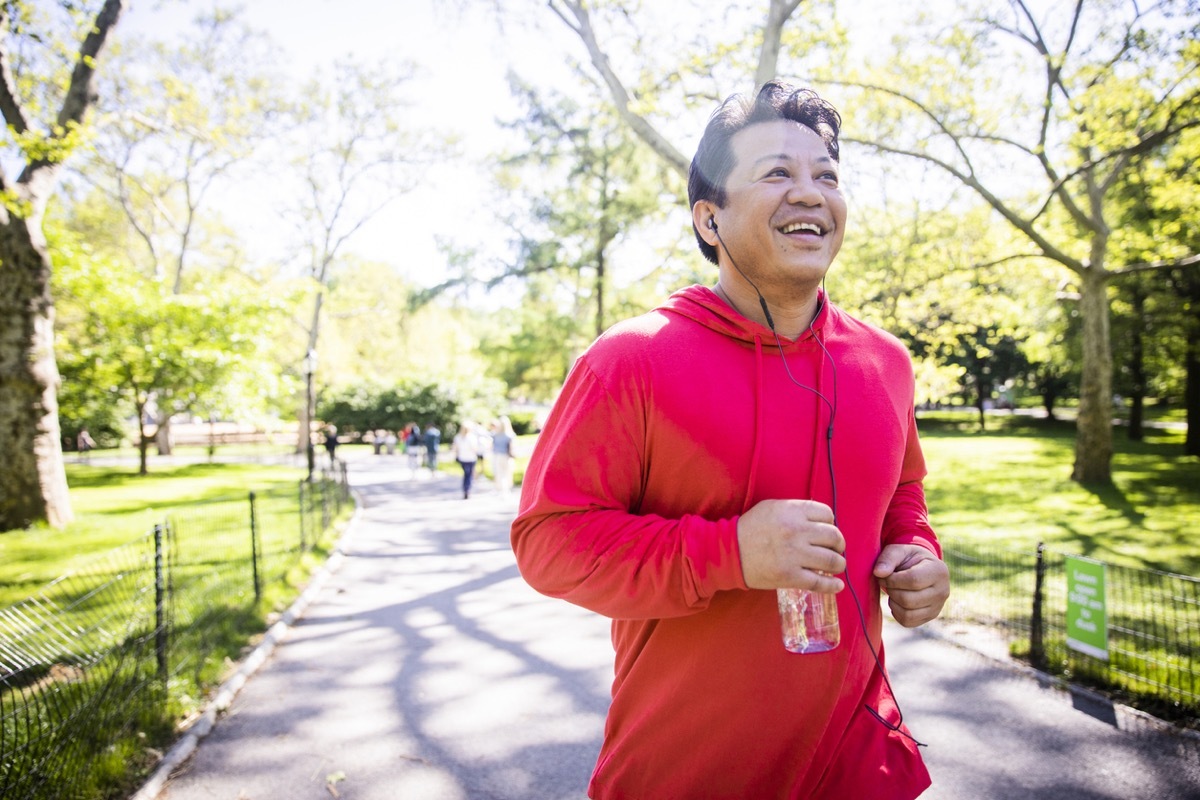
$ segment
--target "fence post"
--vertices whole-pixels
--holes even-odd
[[[256,506],[255,502],[256,496],[252,490],[249,494],[252,555],[253,582],[255,599],[256,603],[261,602],[261,586],[259,574],[258,534],[256,520]]]
[[[154,558],[155,580],[155,645],[158,675],[165,689],[168,682],[168,645],[166,611],[166,599],[164,567],[163,534],[163,524],[155,524],[154,529],[154,544],[155,554]]]
[[[1045,574],[1044,543],[1040,541],[1037,546],[1034,596],[1030,629],[1030,661],[1033,666],[1042,670],[1045,666],[1043,605],[1043,589]]]
[[[322,535],[328,530],[331,524],[332,516],[330,506],[330,488],[334,483],[329,480],[322,480],[321,485],[322,519],[321,530]]]
[[[306,480],[300,480],[298,484],[299,500],[298,504],[300,529],[300,549],[301,553],[306,552],[308,539],[306,530],[308,521],[308,516],[305,509],[305,503],[306,485],[310,485]]]

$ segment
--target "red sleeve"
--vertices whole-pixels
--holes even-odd
[[[523,576],[538,592],[567,600],[613,618],[664,618],[703,611],[716,591],[745,588],[737,547],[737,517],[713,521],[692,514],[676,519],[634,512],[640,501],[647,464],[645,427],[646,413],[633,391],[624,394],[625,402],[618,402],[582,358],[572,371],[538,441],[524,479],[520,512],[512,524],[511,543]]]
[[[923,486],[926,467],[916,427],[915,415],[910,411],[905,453],[900,482],[891,499],[885,514],[882,532],[882,544],[916,544],[928,549],[938,557],[942,557],[941,546],[929,523],[928,512]]]

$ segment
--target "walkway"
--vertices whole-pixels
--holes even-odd
[[[602,734],[612,660],[606,621],[573,606],[537,595],[520,579],[507,542],[515,502],[483,486],[464,502],[454,477],[411,480],[402,458],[366,455],[351,462],[350,478],[365,504],[344,545],[345,558],[262,668],[247,682],[226,714],[157,796],[162,800],[330,800],[549,800],[582,798]],[[1080,700],[976,653],[889,624],[889,665],[908,723],[922,742],[934,781],[928,800],[1200,798],[1200,745],[1122,712],[1118,722],[1133,733],[1096,718],[1114,713],[1101,707],[1097,716],[1077,710]]]

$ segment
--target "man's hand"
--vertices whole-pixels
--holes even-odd
[[[759,589],[793,588],[835,594],[843,588],[843,581],[831,576],[845,571],[845,540],[833,523],[834,517],[830,507],[812,500],[765,500],[758,503],[740,517],[737,531],[744,580],[749,587]]]
[[[905,627],[916,627],[937,618],[950,594],[949,573],[946,564],[926,548],[912,544],[895,544],[885,546],[872,571],[888,599],[893,618]]]

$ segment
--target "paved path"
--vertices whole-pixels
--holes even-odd
[[[366,456],[351,463],[351,479],[365,505],[344,546],[346,556],[260,670],[246,684],[220,721],[158,795],[163,800],[330,800],[549,800],[582,798],[601,738],[612,660],[606,621],[573,606],[537,595],[520,579],[508,546],[508,526],[516,503],[483,486],[464,502],[453,477],[410,479],[402,457]],[[969,650],[888,625],[893,682],[913,731],[923,742],[935,786],[924,796],[933,800],[1200,798],[1200,745],[1141,723],[1131,733],[1076,709],[1072,696]],[[1130,715],[1120,714],[1117,722],[1127,729]]]

